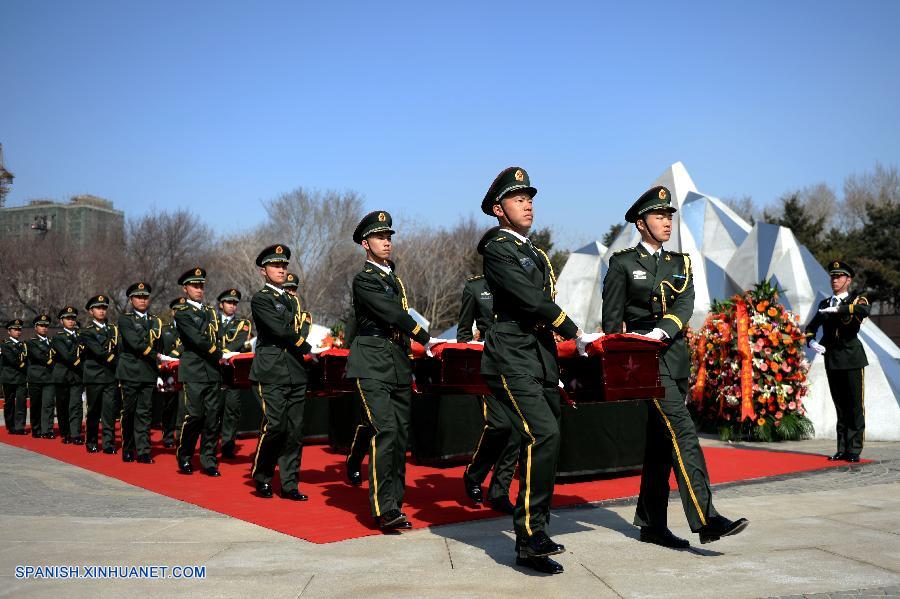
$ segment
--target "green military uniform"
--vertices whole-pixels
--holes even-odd
[[[158,352],[156,347],[162,331],[162,322],[156,315],[149,313],[143,314],[133,310],[120,316],[117,327],[121,338],[121,348],[115,375],[119,381],[122,400],[121,425],[123,444],[123,461],[133,461],[136,450],[139,461],[148,463],[152,461],[150,453],[150,428],[152,417],[152,394],[158,377],[157,364]],[[149,296],[152,288],[147,282],[139,282],[131,285],[126,291],[127,296]]]
[[[690,256],[661,249],[655,256],[641,243],[635,247],[616,252],[611,258],[603,286],[602,326],[605,333],[647,333],[659,328],[665,333],[666,345],[660,353],[660,377],[665,390],[665,398],[654,398],[651,403],[640,493],[634,523],[657,530],[667,530],[666,516],[670,472],[674,469],[685,513],[692,531],[697,532],[718,515],[713,505],[709,477],[694,425],[685,406],[690,370],[690,358],[683,331],[693,313],[694,290]],[[655,187],[642,195],[625,216],[632,223],[648,212],[661,209],[672,211],[670,191],[663,187]]]
[[[176,444],[176,434],[179,430],[179,426],[184,420],[184,402],[179,400],[180,392],[174,388],[174,379],[167,375],[163,381],[163,387],[154,389],[153,400],[155,405],[158,401],[161,406],[161,413],[160,422],[163,434],[163,443],[165,447],[170,448]],[[183,348],[178,330],[173,322],[163,326],[161,335],[157,343],[157,352],[175,358],[180,358]],[[186,298],[180,297],[172,300],[169,304],[170,310],[174,310],[180,305],[186,302]]]
[[[27,347],[25,343],[11,336],[0,344],[0,383],[2,387],[4,402],[4,418],[7,432],[11,434],[25,434],[27,407],[27,382],[26,378],[27,368]],[[14,319],[5,324],[6,330],[22,330],[23,322],[19,319]]]
[[[81,355],[81,348],[77,331],[63,328],[50,341],[55,356],[53,375],[57,413],[57,418],[64,443],[72,442],[79,445],[84,443],[81,430],[84,413],[82,400],[83,386],[83,373]],[[66,306],[58,315],[59,320],[77,317],[77,310],[71,306]]]
[[[807,326],[806,333],[809,342],[814,341],[819,329],[823,331],[821,344],[825,349],[824,362],[831,395],[836,409],[837,459],[843,454],[856,460],[863,449],[865,434],[864,380],[864,367],[868,365],[866,354],[858,335],[862,321],[869,315],[870,307],[867,298],[855,291],[839,297],[835,296],[822,300],[818,306],[819,310]],[[830,274],[854,277],[854,271],[844,262],[838,260],[831,263]],[[829,308],[835,308],[834,312],[822,312]]]
[[[251,314],[257,329],[257,341],[250,375],[264,414],[262,429],[250,474],[257,484],[257,490],[266,497],[272,496],[270,486],[277,465],[280,477],[282,495],[293,494],[295,499],[306,499],[298,490],[299,471],[302,453],[302,430],[308,374],[304,362],[304,355],[312,349],[306,340],[311,326],[311,315],[301,309],[299,299],[268,283],[251,297]],[[264,249],[257,257],[256,264],[261,267],[271,263],[288,263],[291,251],[286,245],[278,244]]]
[[[98,428],[102,428],[102,446],[105,453],[112,454],[116,452],[115,427],[117,417],[121,411],[121,395],[117,392],[116,377],[117,359],[119,351],[119,335],[117,326],[109,323],[99,323],[93,320],[80,330],[80,344],[82,348],[83,370],[83,383],[85,388],[87,403],[87,410],[85,427],[87,449],[92,452],[97,450],[100,439]],[[89,310],[96,307],[108,308],[109,304],[108,296],[98,295],[88,300],[84,309]]]
[[[512,422],[496,400],[488,397],[480,397],[484,422],[484,428],[471,460],[464,473],[464,483],[471,494],[477,488],[474,499],[478,502],[481,494],[480,486],[493,468],[493,474],[487,496],[489,503],[508,501],[509,491],[522,441]],[[472,325],[476,325],[480,340],[484,340],[489,328],[493,323],[493,296],[482,274],[468,279],[464,287],[456,338],[458,342],[467,343],[473,340]]]
[[[183,471],[192,469],[182,467],[190,464],[199,438],[200,442],[200,464],[206,473],[217,476],[217,452],[221,422],[221,398],[219,392],[221,377],[219,362],[223,353],[219,343],[218,320],[212,307],[189,300],[176,306],[174,320],[183,345],[178,371],[179,381],[183,383],[185,414],[182,424],[176,453],[179,465]],[[206,271],[198,267],[183,274],[177,282],[181,285],[206,283]]]
[[[221,437],[223,457],[234,455],[235,442],[241,417],[241,389],[222,384],[221,391],[223,408]],[[219,329],[220,343],[224,351],[239,353],[249,351],[252,332],[252,325],[250,321],[236,316],[228,317],[220,313]],[[228,301],[238,303],[241,299],[241,292],[236,289],[228,289],[218,295],[218,302]]]
[[[346,377],[355,380],[368,422],[374,432],[369,443],[369,476],[371,513],[385,526],[405,519],[401,511],[405,488],[405,468],[411,405],[412,377],[410,339],[426,344],[431,336],[409,315],[406,291],[402,281],[391,268],[366,262],[362,271],[356,274],[352,283],[352,299],[356,324],[356,335],[350,347]],[[353,240],[357,244],[375,233],[393,233],[391,216],[387,212],[377,211],[365,216],[354,231]]]
[[[26,342],[27,362],[27,376],[28,392],[30,403],[30,420],[33,437],[55,438],[53,423],[54,415],[54,389],[52,375],[54,355],[49,338],[37,335]],[[42,314],[33,319],[33,325],[44,325],[49,326],[49,315]]]

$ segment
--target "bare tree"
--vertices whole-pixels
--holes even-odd
[[[844,200],[841,213],[843,224],[842,229],[847,230],[853,229],[863,226],[866,222],[868,205],[879,207],[900,203],[900,174],[895,166],[886,167],[877,162],[873,171],[847,177],[844,183]]]
[[[836,227],[840,224],[839,202],[835,193],[825,182],[804,187],[800,189],[783,194],[778,200],[774,207],[768,208],[764,211],[764,219],[770,222],[779,221],[791,217],[784,212],[790,201],[792,209],[800,208],[812,221],[821,222],[822,229],[826,231]]]
[[[759,216],[759,209],[753,200],[752,196],[747,195],[741,196],[733,196],[721,198],[722,202],[724,203],[736,213],[751,225],[755,224]]]

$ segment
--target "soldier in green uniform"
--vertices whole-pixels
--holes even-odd
[[[218,295],[219,309],[219,333],[223,350],[236,353],[249,352],[252,327],[250,320],[235,316],[238,305],[241,300],[241,292],[233,287],[224,291]],[[221,390],[223,410],[222,417],[221,442],[221,453],[223,458],[235,458],[235,442],[241,415],[241,389],[222,384]]]
[[[281,481],[281,497],[297,501],[305,501],[309,498],[298,490],[298,483],[302,449],[302,430],[308,373],[304,364],[304,355],[312,349],[307,341],[312,319],[310,314],[302,310],[298,298],[287,293],[283,287],[288,275],[287,269],[291,253],[286,245],[278,244],[262,249],[255,262],[265,282],[264,286],[251,297],[251,314],[257,329],[257,342],[250,375],[264,413],[263,424],[251,471],[258,496],[265,498],[272,498],[272,482],[277,464]]]
[[[369,424],[374,431],[369,443],[369,475],[371,511],[380,527],[385,530],[410,527],[407,517],[401,510],[405,487],[405,465],[411,405],[412,378],[410,338],[429,347],[437,341],[409,315],[405,286],[395,272],[390,257],[392,249],[392,218],[386,211],[376,211],[364,216],[353,233],[353,242],[363,246],[367,259],[362,271],[355,276],[352,283],[352,299],[357,329],[350,348],[346,378],[355,379]]]
[[[158,377],[157,362],[175,359],[158,352],[156,347],[162,331],[162,322],[157,316],[148,312],[152,288],[148,283],[141,281],[128,286],[126,293],[131,305],[131,311],[121,315],[118,321],[118,330],[121,337],[121,347],[116,372],[119,381],[122,399],[121,423],[123,443],[122,461],[135,462],[135,451],[139,463],[151,464],[150,427],[152,416],[152,394]]]
[[[27,373],[28,392],[30,403],[30,420],[32,431],[32,436],[52,439],[56,437],[53,426],[54,410],[54,389],[52,375],[54,354],[47,336],[50,322],[48,314],[41,314],[33,319],[35,337],[26,341],[27,360],[28,364]]]
[[[559,373],[554,332],[566,339],[576,338],[580,353],[599,335],[583,333],[555,302],[555,274],[546,253],[532,244],[526,236],[533,223],[533,199],[537,192],[524,168],[510,167],[501,172],[490,186],[481,203],[482,212],[498,219],[499,226],[488,231],[478,244],[487,283],[493,294],[494,323],[487,331],[480,373],[493,393],[491,398],[514,426],[521,439],[519,454],[520,486],[513,516],[516,539],[516,564],[547,573],[561,573],[564,567],[549,557],[566,551],[563,546],[554,542],[547,534],[560,440],[558,420],[560,416]]]
[[[522,441],[506,414],[495,399],[480,397],[484,422],[484,429],[463,476],[464,485],[467,495],[477,504],[483,503],[484,498],[481,486],[491,469],[493,473],[488,491],[488,502],[495,510],[511,514],[515,511],[509,499],[509,491]],[[478,340],[483,340],[493,321],[493,296],[482,274],[468,279],[464,287],[456,341],[466,343],[473,341],[473,323]]]
[[[6,429],[9,434],[25,435],[27,409],[27,383],[26,378],[27,368],[26,355],[27,349],[25,343],[20,340],[22,333],[23,322],[19,319],[13,319],[4,324],[9,336],[0,346],[0,381],[2,385],[4,401],[4,416]]]
[[[174,388],[174,378],[168,374],[164,376],[160,373],[161,384],[154,391],[154,403],[159,402],[161,406],[161,413],[160,422],[163,434],[163,444],[165,448],[173,448],[176,444],[176,435],[179,425],[184,419],[184,404],[179,399],[180,392]],[[182,350],[182,345],[178,331],[174,323],[175,308],[186,302],[186,298],[180,297],[170,301],[169,308],[173,321],[163,326],[157,349],[160,353],[175,358],[180,358]]]
[[[107,316],[109,304],[108,296],[98,294],[87,301],[85,308],[91,315],[92,321],[81,329],[79,335],[83,361],[83,381],[87,399],[86,430],[86,448],[89,453],[98,453],[100,436],[98,430],[102,426],[102,443],[104,454],[116,454],[115,433],[116,418],[121,410],[120,396],[116,387],[116,372],[119,340],[118,329],[115,325],[108,323]]]
[[[718,514],[714,508],[708,474],[694,424],[685,406],[690,370],[690,358],[683,330],[693,313],[694,291],[689,255],[665,250],[662,246],[671,236],[672,214],[677,210],[671,203],[671,192],[659,185],[645,192],[626,213],[626,220],[635,225],[642,239],[638,246],[616,252],[611,258],[603,286],[602,328],[607,333],[625,332],[640,334],[665,344],[660,353],[660,377],[666,392],[664,398],[653,399],[650,404],[641,487],[634,523],[641,527],[640,540],[672,548],[689,547],[689,541],[675,537],[668,528],[666,517],[670,474],[674,468],[685,513],[692,531],[698,533],[702,544],[741,532],[749,523],[744,517],[733,522]]]
[[[833,296],[821,301],[816,314],[806,328],[808,343],[817,353],[824,356],[826,373],[837,416],[837,452],[828,459],[858,462],[863,447],[865,434],[864,384],[864,369],[868,364],[866,354],[858,335],[863,319],[869,315],[870,306],[866,297],[850,290],[855,271],[845,262],[836,259],[829,266]],[[823,331],[821,343],[815,340],[820,327]]]
[[[57,411],[57,418],[63,443],[84,444],[84,439],[81,434],[83,415],[82,395],[83,391],[83,375],[80,344],[77,329],[77,310],[72,306],[66,306],[59,312],[58,318],[63,327],[51,340],[51,347],[55,354],[53,373]]]
[[[220,344],[218,319],[213,308],[202,303],[205,293],[206,271],[198,266],[182,274],[178,281],[187,296],[186,303],[176,305],[174,318],[183,346],[178,372],[180,381],[183,385],[185,412],[176,454],[180,471],[185,474],[193,473],[192,459],[199,437],[200,443],[200,463],[203,474],[213,477],[219,477],[217,451],[221,426],[221,397],[219,391],[221,380],[219,360],[229,356],[232,352],[223,352]]]

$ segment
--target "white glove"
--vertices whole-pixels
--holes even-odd
[[[665,340],[668,336],[664,330],[660,328],[655,328],[648,333],[641,335],[647,338],[659,341]]]
[[[437,338],[431,337],[425,346],[426,353],[429,357],[433,357],[431,350],[435,346],[443,343],[447,343],[448,341],[447,339]]]
[[[838,307],[836,306],[832,306],[830,307],[822,308],[818,310],[819,313],[824,314],[830,314],[837,313],[838,311]]]
[[[227,351],[222,353],[222,361],[226,361],[232,357],[238,355],[239,353],[240,352]]]
[[[176,358],[163,354],[158,354],[159,361],[164,363],[178,361],[178,358]]]
[[[816,341],[811,341],[809,344],[810,348],[814,350],[818,355],[822,355],[826,353],[826,348]]]
[[[165,387],[165,385],[161,377],[158,377],[156,381],[156,389],[162,391]]]
[[[579,355],[583,356],[587,356],[586,347],[594,341],[603,337],[604,333],[584,333],[580,336],[576,338],[576,348]]]
[[[331,349],[331,347],[323,347],[319,346],[321,347],[315,347],[310,350],[310,354],[316,355],[321,353],[329,349]]]

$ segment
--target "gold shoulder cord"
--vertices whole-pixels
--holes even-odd
[[[408,314],[409,307],[408,306],[408,301],[405,286],[399,276],[398,277],[394,272],[394,276],[397,281],[401,291],[401,304],[404,311]],[[420,325],[416,324],[416,326],[413,332],[417,334],[418,330],[420,330]],[[410,359],[413,359],[413,355],[411,351],[407,354]],[[374,436],[373,438],[373,444],[374,442]]]
[[[207,314],[209,320],[208,325],[208,332],[214,347],[221,343],[221,349],[225,351],[224,340],[218,339],[218,330],[219,328],[218,317],[213,309],[209,306],[205,304],[204,309]]]
[[[556,295],[556,279],[554,270],[549,258],[545,251],[538,247],[533,245],[534,249],[542,256],[546,263],[549,269],[550,275],[550,287],[551,299],[555,301]]]
[[[160,318],[154,316],[156,323],[156,327],[151,327],[149,332],[150,346],[151,346],[161,337],[162,331],[162,323]]]
[[[118,330],[117,326],[113,324],[109,324],[108,326],[112,332],[112,338],[109,338],[107,342],[108,345],[107,352],[111,354],[113,353],[113,349],[118,346]]]
[[[675,294],[680,294],[684,292],[690,280],[690,256],[684,253],[685,281],[679,290],[669,281],[662,281],[660,285],[660,293],[662,304],[663,314],[667,314],[666,296],[664,286],[668,286]]]

